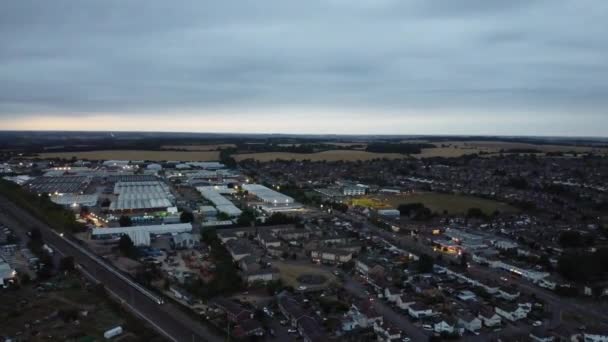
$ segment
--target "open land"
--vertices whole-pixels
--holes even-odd
[[[380,159],[384,158],[393,159],[408,158],[404,155],[395,153],[375,153],[363,151],[345,150],[330,150],[316,153],[299,153],[277,152],[252,153],[250,154],[237,154],[233,156],[237,161],[248,159],[254,159],[262,162],[271,161],[279,159],[286,160],[295,160],[300,161],[304,160],[319,161],[348,161]]]
[[[98,151],[66,152],[48,153],[40,153],[37,157],[44,158],[60,158],[69,159],[75,156],[77,159],[100,160],[141,160],[162,161],[166,160],[185,161],[214,161],[219,159],[219,152],[215,151],[157,151],[135,150],[100,150]]]
[[[327,280],[324,285],[333,282],[337,281],[337,278],[330,272],[324,269],[318,268],[313,265],[297,264],[275,261],[272,265],[280,270],[280,275],[281,279],[286,285],[294,287],[298,287],[300,283],[297,278],[304,275],[320,275],[324,276]]]
[[[428,143],[436,144],[437,148],[425,148],[418,154],[412,155],[417,158],[444,157],[449,158],[478,153],[498,154],[502,151],[515,150],[535,150],[541,153],[556,152],[561,152],[565,153],[570,152],[583,153],[608,154],[608,148],[594,147],[588,146],[535,144],[514,142],[494,141],[428,141]]]
[[[432,211],[438,213],[442,213],[446,211],[450,214],[461,214],[466,213],[469,208],[479,208],[487,214],[491,214],[497,210],[503,213],[512,212],[518,212],[516,208],[506,203],[472,196],[447,194],[428,192],[420,192],[418,193],[403,195],[381,195],[365,197],[353,200],[353,204],[375,208],[387,208],[391,207],[396,208],[401,204],[418,203],[422,203]]]
[[[161,146],[161,149],[166,150],[176,150],[197,151],[213,151],[230,148],[234,148],[237,146],[234,144],[206,144],[202,145],[165,145]]]
[[[47,340],[75,340],[87,336],[92,340],[102,340],[104,331],[119,325],[127,328],[125,320],[104,300],[100,300],[97,294],[86,288],[81,280],[74,276],[65,277],[57,276],[37,288],[32,285],[26,285],[18,291],[6,291],[0,292],[0,320],[2,324],[2,333],[12,336],[20,336],[26,340],[32,341]],[[124,341],[133,341],[138,340],[132,335],[130,339],[122,337]],[[35,334],[40,331],[40,335]]]

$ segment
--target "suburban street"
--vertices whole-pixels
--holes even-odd
[[[109,292],[120,298],[121,303],[145,321],[167,339],[173,341],[219,341],[224,340],[220,335],[195,320],[179,309],[176,305],[169,303],[159,305],[101,265],[95,260],[75,248],[61,237],[57,235],[46,225],[4,198],[0,196],[0,220],[11,220],[15,229],[29,230],[35,227],[40,229],[45,243],[65,255],[71,255],[80,266],[95,279],[104,285]]]

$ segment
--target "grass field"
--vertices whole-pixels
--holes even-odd
[[[235,144],[208,144],[206,145],[165,145],[161,146],[161,149],[168,150],[176,150],[197,151],[214,151],[224,149],[237,147]]]
[[[441,214],[445,210],[450,214],[462,214],[471,208],[479,208],[489,215],[497,210],[503,213],[510,212],[518,212],[517,208],[502,202],[471,196],[426,192],[407,195],[381,195],[364,197],[356,200],[359,205],[378,209],[391,207],[396,209],[400,204],[417,203],[422,203],[432,211]]]
[[[237,154],[233,156],[237,161],[248,159],[254,159],[262,162],[271,161],[279,159],[284,160],[295,160],[299,161],[303,160],[320,161],[345,161],[368,160],[384,158],[392,159],[407,158],[407,156],[405,155],[393,153],[373,153],[364,151],[346,150],[329,150],[321,152],[308,154],[304,153],[272,152],[244,154]]]
[[[101,150],[97,151],[69,152],[43,153],[37,155],[42,158],[60,158],[69,159],[75,156],[77,159],[100,160],[139,160],[162,161],[168,160],[175,161],[215,161],[219,159],[219,152],[215,151],[156,151],[134,150]]]
[[[280,278],[286,285],[291,286],[295,288],[299,286],[300,284],[297,279],[299,276],[308,274],[317,275],[323,275],[328,279],[324,285],[337,281],[337,278],[330,272],[326,270],[316,267],[312,265],[299,265],[283,262],[277,261],[272,263],[274,267],[278,268],[280,271]]]
[[[598,154],[608,154],[608,148],[597,148],[585,146],[543,145],[524,143],[493,141],[445,141],[441,142],[431,141],[427,141],[436,145],[436,148],[428,148],[422,149],[422,153],[411,155],[417,158],[442,157],[459,157],[468,154],[480,153],[481,152],[489,153],[490,155],[499,153],[501,150],[518,149],[531,149],[540,151],[541,153],[554,152],[570,152],[585,153],[590,152]]]

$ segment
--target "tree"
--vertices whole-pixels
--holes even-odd
[[[426,254],[421,254],[417,263],[417,271],[420,273],[427,273],[432,272],[434,264],[434,261],[432,257]]]
[[[487,217],[487,215],[479,208],[469,208],[467,212],[467,218],[471,218],[486,219]]]
[[[74,258],[73,256],[65,256],[67,257],[63,257],[60,261],[59,269],[62,271],[67,272],[73,271],[75,269],[75,265]]]
[[[130,237],[128,235],[124,234],[120,238],[118,247],[122,255],[132,259],[136,259],[138,256],[138,251]]]
[[[463,268],[467,268],[468,264],[468,254],[464,252],[463,252],[460,257],[460,266]]]
[[[194,219],[194,217],[192,213],[187,211],[182,211],[180,215],[180,222],[183,223],[189,223],[193,221]]]
[[[119,225],[122,227],[128,227],[132,226],[132,221],[130,217],[125,215],[121,215],[119,219]]]
[[[217,219],[220,221],[225,221],[230,219],[230,217],[227,213],[223,212],[219,212],[217,215]]]

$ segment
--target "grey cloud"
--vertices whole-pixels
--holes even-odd
[[[345,1],[190,1],[177,3],[162,1],[39,1],[9,0],[2,4],[0,20],[0,117],[46,113],[112,112],[123,113],[187,108],[204,112],[205,108],[243,106],[266,108],[274,106],[309,106],[348,109],[361,107],[378,111],[389,109],[395,112],[421,108],[439,108],[460,113],[464,110],[490,111],[529,110],[551,113],[556,110],[608,115],[608,31],[608,4],[601,1],[436,1],[357,0]]]

